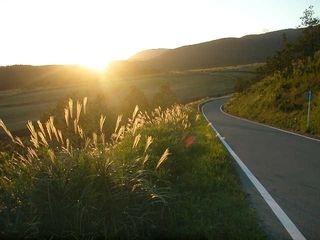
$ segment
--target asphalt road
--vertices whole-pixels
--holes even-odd
[[[227,115],[220,111],[220,106],[224,104],[227,100],[226,98],[212,101],[203,105],[203,112],[207,118],[224,138],[229,145],[267,190],[304,236],[308,239],[320,239],[320,142],[287,133],[260,125],[237,119]],[[278,222],[281,227],[283,226]]]

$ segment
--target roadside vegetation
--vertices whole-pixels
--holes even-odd
[[[316,135],[320,135],[320,41],[320,30],[319,19],[313,16],[314,14],[312,6],[305,10],[303,17],[301,17],[302,23],[304,27],[303,34],[297,43],[287,43],[284,35],[284,48],[272,57],[268,59],[266,64],[259,69],[259,75],[255,81],[245,80],[238,87],[237,92],[225,106],[225,110],[232,114],[246,118],[303,133]],[[312,94],[310,117],[310,121],[308,126],[307,120],[308,106],[308,94],[310,90]]]
[[[9,150],[0,149],[0,238],[65,239],[150,239],[264,239],[265,237],[258,224],[254,212],[249,206],[230,158],[211,131],[207,123],[194,107],[190,106],[175,105],[166,109],[157,108],[148,114],[136,108],[127,121],[118,116],[114,121],[103,115],[98,116],[96,129],[87,130],[89,123],[85,121],[89,112],[90,99],[85,98],[77,101],[69,99],[61,117],[65,121],[58,124],[57,117],[51,117],[41,122],[28,122],[29,138],[21,139],[11,134],[1,120],[0,125],[11,142]],[[111,125],[113,129],[112,135],[106,132],[105,125]]]

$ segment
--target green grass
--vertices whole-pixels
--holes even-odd
[[[303,61],[296,63],[292,75],[287,77],[279,73],[267,77],[244,92],[233,96],[225,106],[226,111],[235,115],[276,126],[282,128],[291,130],[297,132],[311,134],[320,136],[320,73],[320,53],[318,52],[313,60]],[[307,116],[308,102],[305,96],[310,89],[313,95],[313,100],[311,104],[310,125],[307,128]]]
[[[160,85],[167,81],[180,102],[184,103],[205,97],[210,96],[222,95],[233,91],[234,84],[238,78],[251,77],[255,76],[255,70],[258,65],[245,65],[236,67],[205,69],[193,70],[152,75],[130,76],[123,78],[109,78],[109,80],[100,82],[100,84],[96,84],[84,83],[77,85],[63,87],[30,89],[18,90],[0,91],[0,116],[13,131],[23,129],[27,120],[39,120],[43,112],[54,107],[61,98],[68,96],[75,92],[89,97],[90,98],[95,96],[97,92],[105,92],[111,100],[115,109],[124,97],[128,91],[130,86],[134,85],[141,89],[149,100],[153,98],[154,94],[158,91]]]
[[[119,126],[110,139],[104,139],[103,127],[98,127],[93,135],[83,136],[79,130],[83,128],[81,120],[84,114],[85,104],[77,107],[73,104],[73,108],[67,107],[66,122],[75,122],[78,130],[75,134],[73,124],[66,128],[60,136],[52,120],[47,122],[43,130],[35,124],[35,130],[31,127],[31,141],[20,142],[17,138],[13,140],[17,152],[5,152],[0,154],[0,238],[18,238],[25,237],[40,239],[46,238],[85,239],[108,238],[145,239],[265,239],[265,235],[260,229],[254,212],[249,206],[231,159],[212,132],[207,123],[194,107],[186,106],[175,106],[166,110],[156,109],[150,116],[136,111],[126,126]],[[81,113],[79,118],[75,116],[77,111]],[[100,123],[104,122],[102,117]]]

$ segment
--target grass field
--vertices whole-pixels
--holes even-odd
[[[275,126],[281,128],[300,133],[320,136],[320,74],[320,52],[313,59],[309,59],[302,64],[295,66],[292,74],[288,76],[279,74],[270,75],[241,93],[235,94],[225,106],[225,110],[234,115]],[[307,123],[308,109],[308,92],[312,91],[312,100],[310,104],[310,109],[309,124]]]
[[[65,128],[61,133],[52,120],[47,122],[44,129],[39,126],[30,127],[32,141],[13,139],[17,152],[0,152],[0,239],[23,239],[138,239],[265,239],[265,235],[258,223],[254,211],[250,207],[233,165],[232,160],[211,130],[204,118],[197,110],[196,106],[174,106],[166,110],[157,109],[150,116],[136,111],[127,125],[120,124],[110,139],[104,138],[107,134],[103,131],[104,117],[100,118],[100,128],[95,129],[95,134],[84,137],[79,130],[75,134],[73,125],[67,123],[77,119],[76,126],[85,130],[82,119],[85,115],[86,104],[72,108],[67,106],[68,116],[65,121]]]
[[[134,85],[143,91],[147,98],[151,99],[158,90],[160,85],[164,83],[168,83],[180,102],[188,102],[208,96],[221,95],[232,92],[235,81],[240,78],[246,78],[254,76],[257,65],[247,65],[242,66],[223,68],[193,70],[152,75],[132,76],[130,77],[111,79],[93,86],[88,83],[83,83],[79,85],[65,87],[39,89],[0,91],[0,117],[14,132],[24,128],[27,120],[36,120],[40,118],[42,113],[55,106],[58,101],[64,97],[70,96],[73,93],[81,93],[89,97],[94,95],[99,91],[105,92],[112,98],[117,100],[113,101],[115,105],[125,96],[130,86]]]

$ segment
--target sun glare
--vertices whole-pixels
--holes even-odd
[[[81,65],[84,65],[86,67],[96,71],[101,72],[105,70],[106,70],[106,69],[109,64],[109,62],[97,62],[91,61],[93,62],[88,62]]]

